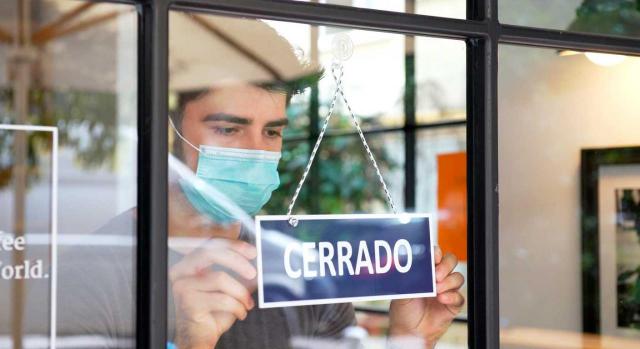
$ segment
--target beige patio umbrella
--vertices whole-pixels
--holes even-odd
[[[28,11],[27,6],[31,1],[17,0],[13,2],[0,2],[0,12],[7,14],[5,19],[0,14],[0,49],[7,53],[1,54],[0,85],[16,84],[16,69],[9,60],[16,60],[17,55],[27,56],[36,69],[31,71],[30,85],[56,89],[73,89],[95,91],[117,91],[116,70],[118,64],[128,64],[131,62],[117,62],[115,46],[119,36],[136,37],[134,32],[119,33],[118,21],[127,18],[134,24],[136,14],[132,6],[111,4],[87,3],[65,0],[37,1],[32,4],[46,4],[42,23],[37,23],[23,12],[21,21],[11,17],[21,11]],[[317,66],[301,65],[293,47],[284,39],[274,40],[278,34],[263,21],[228,17],[203,15],[172,11],[169,17],[169,52],[170,88],[175,91],[191,90],[208,87],[217,82],[230,81],[263,82],[277,80],[293,80],[315,71]]]
[[[216,16],[206,16],[173,11],[169,17],[170,36],[169,40],[170,60],[170,89],[178,91],[208,88],[214,84],[240,82],[252,82],[289,81],[317,72],[318,67],[306,62],[301,63],[292,46],[273,29],[262,21]]]

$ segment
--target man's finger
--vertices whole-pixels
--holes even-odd
[[[458,272],[455,272],[445,277],[444,281],[436,283],[436,289],[438,294],[444,293],[453,290],[458,290],[462,286],[464,282],[464,278],[462,274]]]
[[[174,290],[181,291],[188,288],[190,291],[209,292],[220,292],[231,296],[243,304],[248,310],[255,306],[251,293],[246,287],[237,280],[225,272],[211,272],[211,271],[204,274],[180,279],[175,282],[174,286]]]
[[[445,277],[451,273],[457,265],[458,261],[456,256],[451,253],[448,253],[443,256],[441,263],[436,265],[436,282],[442,282],[445,278]]]
[[[437,265],[441,263],[443,254],[441,249],[439,246],[435,246],[434,249],[434,261],[435,265]]]
[[[244,320],[248,314],[248,309],[246,308],[239,302],[231,296],[220,293],[213,293],[209,299],[210,309],[213,309],[212,312],[224,312],[234,314],[235,317],[240,320]]]
[[[169,274],[172,282],[180,278],[193,276],[200,273],[205,269],[213,265],[219,265],[227,268],[238,274],[244,278],[249,280],[255,278],[257,274],[255,267],[251,264],[245,256],[232,249],[226,248],[207,249],[199,248],[187,256],[181,261],[172,267]]]
[[[209,293],[201,292],[196,292],[185,303],[185,308],[190,309],[190,313],[196,314],[200,314],[205,311],[209,313],[226,313],[233,314],[237,319],[242,320],[246,318],[248,310],[243,304],[231,296],[218,292]]]
[[[457,311],[463,306],[465,301],[463,296],[459,292],[455,291],[450,291],[437,295],[437,299],[441,304],[446,305],[453,308]]]

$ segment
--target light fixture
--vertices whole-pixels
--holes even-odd
[[[623,55],[612,54],[592,52],[586,52],[585,55],[590,61],[598,65],[607,67],[616,65],[624,61],[626,57]]]
[[[605,67],[608,67],[616,65],[624,61],[627,56],[607,53],[593,52],[582,52],[570,50],[558,50],[558,55],[562,57],[578,55],[584,54],[588,60],[595,64]]]

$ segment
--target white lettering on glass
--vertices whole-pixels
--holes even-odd
[[[26,259],[19,264],[13,265],[0,263],[0,280],[37,279],[47,278],[50,276],[44,272],[44,262],[40,259],[32,260]],[[26,246],[26,240],[24,236],[13,237],[13,236],[5,233],[4,231],[0,230],[0,252],[24,251]]]

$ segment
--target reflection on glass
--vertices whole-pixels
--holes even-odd
[[[640,72],[640,62],[630,56],[620,64],[604,68],[578,56],[560,57],[555,50],[518,47],[505,45],[500,47],[499,101],[500,245],[500,289],[502,344],[505,348],[549,347],[560,341],[574,342],[577,349],[597,346],[621,348],[639,346],[638,329],[627,323],[630,309],[637,319],[637,308],[629,307],[634,302],[627,289],[630,280],[638,280],[626,272],[640,265],[636,254],[638,243],[637,234],[616,234],[616,213],[623,207],[621,202],[616,210],[616,192],[621,189],[634,189],[639,187],[637,164],[631,163],[626,166],[603,166],[593,176],[598,178],[600,184],[595,188],[597,201],[581,192],[581,182],[590,180],[584,169],[590,165],[581,154],[588,149],[632,148],[640,145],[640,139],[636,131],[640,126],[637,109],[629,102],[639,98],[638,80],[633,77]],[[593,245],[583,245],[584,228],[591,225],[586,213],[593,207],[600,217]],[[588,318],[599,317],[597,333],[587,333]],[[600,283],[590,288],[583,275],[599,275]],[[605,156],[613,162],[624,156]],[[598,256],[600,267],[595,266],[593,256]],[[624,295],[618,303],[616,295]],[[617,86],[613,93],[610,86]]]
[[[369,335],[357,321],[352,303],[307,305],[298,307],[258,308],[258,298],[254,216],[259,212],[286,214],[318,133],[317,126],[326,114],[326,96],[335,88],[329,75],[331,64],[330,40],[340,29],[267,21],[240,19],[179,12],[170,13],[170,87],[171,109],[169,173],[169,280],[170,284],[168,332],[172,343],[181,348],[203,347],[248,348],[304,346],[322,344],[355,345]],[[362,144],[352,127],[343,106],[338,106],[339,112],[332,130],[349,131],[343,135],[329,134],[323,141],[294,211],[312,213],[389,212],[384,194]],[[353,59],[345,63],[345,93],[355,106],[358,118],[382,125],[403,125],[404,37],[364,32],[352,32],[356,44]],[[407,340],[413,343],[401,347],[424,347],[424,342],[432,344],[445,332],[463,302],[463,296],[457,292],[463,281],[462,274],[451,273],[457,262],[456,257],[436,252],[434,257],[447,286],[440,286],[441,296],[387,304],[390,340]],[[404,190],[404,131],[366,134],[370,147],[401,210]],[[364,64],[373,56],[384,61],[387,68],[380,72],[381,86]],[[276,238],[268,250],[281,253],[284,240]],[[408,321],[413,316],[419,320],[415,323]]]
[[[132,6],[59,0],[55,1],[29,1],[31,12],[20,12],[28,1],[2,1],[0,5],[0,232],[0,309],[0,347],[14,348],[49,347],[51,335],[56,335],[58,348],[73,343],[80,347],[92,348],[111,341],[121,347],[131,346],[134,338],[135,248],[136,161],[137,147],[136,16]],[[28,131],[15,131],[10,127],[24,127]],[[57,275],[57,288],[53,287],[53,275]]]

